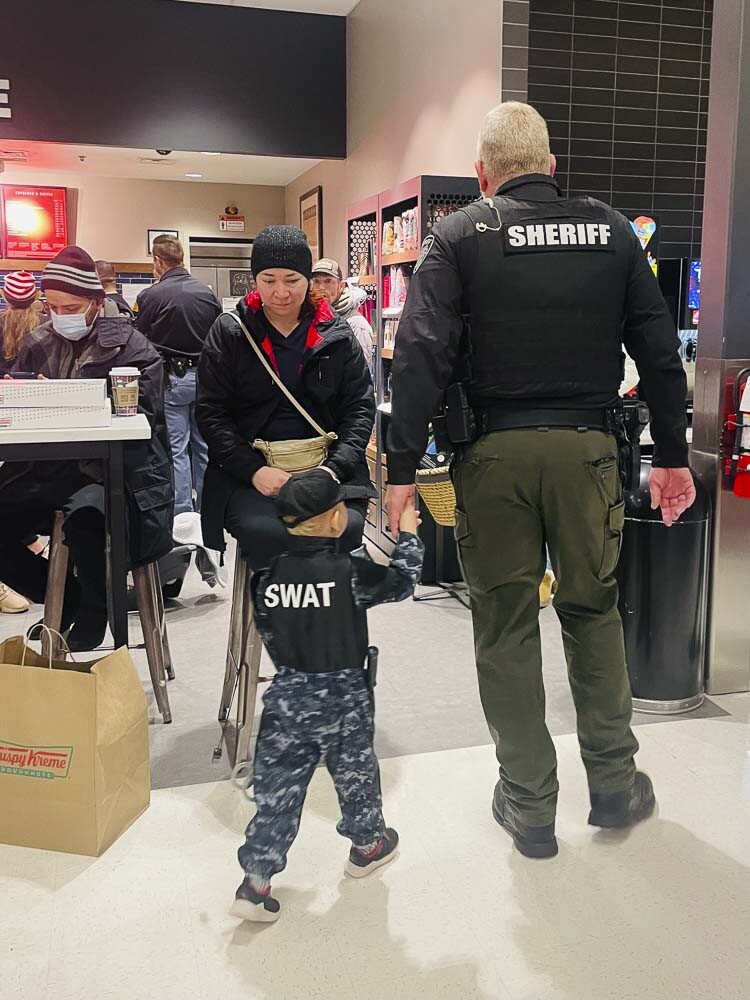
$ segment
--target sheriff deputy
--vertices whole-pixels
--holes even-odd
[[[559,585],[555,605],[561,624],[591,802],[590,824],[601,827],[622,827],[649,817],[656,805],[651,780],[634,765],[638,744],[631,729],[631,699],[614,575],[625,522],[615,437],[624,346],[637,364],[642,395],[650,405],[655,448],[651,486],[653,503],[670,526],[695,499],[686,443],[686,382],[676,332],[654,274],[628,221],[610,206],[588,197],[563,197],[555,181],[546,122],[531,106],[507,101],[488,113],[481,130],[476,167],[483,199],[439,222],[425,239],[400,324],[393,366],[393,406],[388,450],[389,516],[393,526],[414,490],[415,471],[426,449],[429,425],[457,372],[464,372],[469,426],[474,418],[477,429],[457,451],[453,469],[457,498],[457,541],[464,575],[470,590],[480,694],[501,769],[493,800],[493,815],[527,857],[556,855],[555,819],[558,790],[555,749],[546,725],[538,601],[547,547]]]

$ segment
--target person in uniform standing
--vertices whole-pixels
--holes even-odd
[[[197,374],[198,361],[206,338],[214,322],[222,313],[221,305],[210,287],[194,278],[184,266],[183,244],[175,237],[163,235],[155,238],[153,245],[153,266],[157,283],[140,293],[137,300],[136,326],[154,345],[164,360],[167,374],[165,409],[174,464],[175,492],[175,515],[200,511],[204,479],[208,458],[207,446],[196,424]]]
[[[649,817],[655,805],[652,783],[633,762],[638,746],[630,726],[632,710],[615,573],[625,513],[614,430],[618,420],[618,391],[623,373],[623,344],[639,368],[642,394],[651,409],[655,450],[650,484],[653,504],[670,526],[696,499],[686,440],[686,384],[676,332],[655,277],[626,218],[605,204],[588,197],[563,198],[555,181],[546,122],[531,106],[509,101],[489,112],[481,129],[476,167],[483,199],[439,222],[425,239],[399,329],[393,367],[393,409],[388,450],[390,525],[413,496],[415,471],[428,441],[428,426],[450,384],[461,378],[462,389],[449,389],[453,417],[466,417],[466,442],[457,449],[453,470],[457,501],[457,539],[464,576],[470,589],[480,696],[501,764],[492,812],[525,856],[546,858],[556,854],[555,817],[558,792],[555,748],[546,726],[538,600],[547,546],[558,583],[555,611],[560,619],[591,803],[590,824],[618,828]]]

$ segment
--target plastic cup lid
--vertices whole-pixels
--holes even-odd
[[[124,366],[122,367],[113,367],[110,371],[110,375],[118,375],[122,376],[127,375],[131,375],[140,376],[140,370],[136,367],[130,367]]]

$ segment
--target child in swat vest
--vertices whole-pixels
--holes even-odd
[[[363,548],[351,554],[338,552],[338,542],[348,522],[344,500],[363,497],[363,487],[343,487],[325,470],[317,469],[293,476],[278,494],[279,511],[292,537],[290,550],[253,578],[256,625],[278,672],[266,694],[254,762],[255,813],[238,856],[245,875],[230,912],[241,919],[271,923],[279,917],[280,904],[271,894],[270,879],[285,868],[287,855],[297,833],[307,789],[318,762],[323,758],[335,785],[343,815],[337,831],[352,842],[346,873],[359,879],[396,858],[398,835],[383,820],[378,762],[373,747],[374,722],[371,668],[365,669],[368,656],[367,609],[381,603],[401,601],[412,595],[421,573],[424,547],[416,535],[418,520],[413,504],[401,518],[399,542],[387,567],[373,563]]]

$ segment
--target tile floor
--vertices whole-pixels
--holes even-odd
[[[471,614],[452,600],[430,603],[407,602],[376,608],[370,615],[371,639],[381,650],[377,703],[377,750],[381,759],[435,751],[485,745],[491,742],[480,705],[474,665]],[[224,668],[232,590],[209,589],[191,567],[177,605],[168,612],[168,626],[177,679],[168,685],[174,723],[163,727],[153,700],[144,650],[133,649],[133,657],[150,698],[152,769],[152,784],[157,788],[219,780],[229,775],[227,759],[214,763],[212,752],[220,736],[217,715]],[[558,622],[551,607],[541,614],[548,726],[554,736],[575,732],[575,713],[568,683]],[[38,606],[22,616],[0,615],[0,639],[21,633],[42,616]],[[683,718],[686,725],[698,718],[722,714],[714,701],[707,701],[701,710]],[[131,643],[141,642],[137,616],[130,616]],[[639,726],[660,721],[655,716],[637,715],[634,721]],[[263,673],[271,674],[270,664],[264,659]],[[228,568],[231,581],[233,566],[230,551]]]
[[[226,914],[240,875],[234,856],[253,806],[224,780],[229,766],[211,761],[231,594],[207,589],[192,570],[177,608],[168,615],[177,679],[169,686],[175,722],[165,728],[152,708],[152,808],[99,860],[0,846],[0,1000],[337,1000],[748,1000],[750,986],[750,694],[712,699],[701,712],[655,725],[638,716],[641,763],[654,777],[660,802],[660,815],[627,836],[604,835],[588,829],[585,781],[573,733],[574,718],[556,622],[551,610],[542,615],[549,724],[559,749],[562,790],[558,825],[561,854],[555,861],[529,862],[518,855],[490,815],[489,802],[496,770],[475,687],[469,614],[451,602],[379,608],[371,615],[372,639],[382,648],[377,721],[387,819],[402,834],[402,857],[392,866],[360,884],[342,878],[347,846],[335,833],[336,799],[325,772],[316,775],[288,869],[275,883],[285,911],[280,924],[260,929],[241,925]],[[26,615],[0,618],[0,639],[22,631],[40,616],[37,608]],[[134,649],[134,659],[148,687],[145,655]],[[130,639],[140,640],[135,618]]]
[[[342,878],[347,845],[334,832],[337,802],[325,773],[316,774],[288,869],[275,883],[285,913],[278,924],[259,928],[240,924],[226,914],[239,876],[234,855],[251,806],[225,781],[155,791],[150,810],[99,860],[0,846],[0,995],[3,1000],[336,1000],[745,1000],[750,994],[750,695],[720,698],[726,716],[643,728],[641,763],[656,780],[660,815],[625,836],[597,833],[586,826],[586,789],[573,735],[558,737],[562,791],[558,822],[560,856],[554,861],[530,862],[518,855],[490,816],[489,799],[496,769],[489,747],[462,748],[386,759],[382,767],[387,819],[402,833],[402,854],[395,864],[359,884]]]

